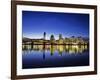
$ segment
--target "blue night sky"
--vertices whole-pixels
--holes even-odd
[[[22,23],[23,37],[32,38],[36,39],[39,38],[43,38],[43,33],[46,32],[46,39],[50,39],[50,36],[53,34],[56,40],[57,38],[58,40],[59,34],[62,34],[63,38],[67,37],[76,36],[76,37],[80,36],[85,37],[89,37],[89,14],[85,14],[73,13],[63,13],[49,12],[45,12],[29,11],[22,11]]]

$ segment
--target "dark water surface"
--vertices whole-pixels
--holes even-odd
[[[40,68],[55,67],[63,67],[78,66],[88,66],[89,64],[89,49],[87,45],[46,45],[44,49],[43,47],[45,46],[41,45],[34,45],[32,49],[30,46],[31,45],[25,45],[23,46],[22,61],[22,68],[25,69],[36,68]]]

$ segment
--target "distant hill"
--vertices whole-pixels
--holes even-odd
[[[23,42],[28,42],[32,40],[29,38],[24,37],[22,38]]]

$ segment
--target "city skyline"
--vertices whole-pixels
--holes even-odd
[[[43,37],[43,33],[45,32],[47,33],[46,35],[46,39],[50,39],[50,36],[53,35],[55,36],[55,39],[58,39],[59,38],[59,34],[62,34],[64,38],[65,37],[69,37],[73,36],[78,37],[80,36],[85,37],[89,37],[89,16],[88,14],[70,13],[62,13],[48,12],[44,12],[28,11],[23,11],[22,23],[23,33],[22,31],[23,37],[38,39]]]
[[[63,35],[61,34],[59,34],[57,35],[58,37],[57,39],[54,37],[56,36],[52,34],[51,34],[49,38],[48,36],[49,39],[46,38],[47,37],[47,33],[46,35],[45,33],[45,40],[50,40],[51,36],[53,35],[54,39],[56,40],[59,40],[59,37],[61,35],[62,39],[64,39],[69,38],[67,39],[74,38],[81,38],[90,39],[87,37],[79,36],[75,36],[63,37]],[[38,38],[35,38],[23,37],[24,40],[24,38],[33,39],[44,39],[44,34],[42,34],[42,36]]]

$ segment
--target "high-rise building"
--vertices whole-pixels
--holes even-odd
[[[51,35],[50,40],[51,43],[55,43],[55,40],[54,35]]]
[[[46,38],[46,32],[44,32],[44,41]]]
[[[64,42],[62,35],[63,34],[59,34],[59,39],[58,44],[63,44]]]

